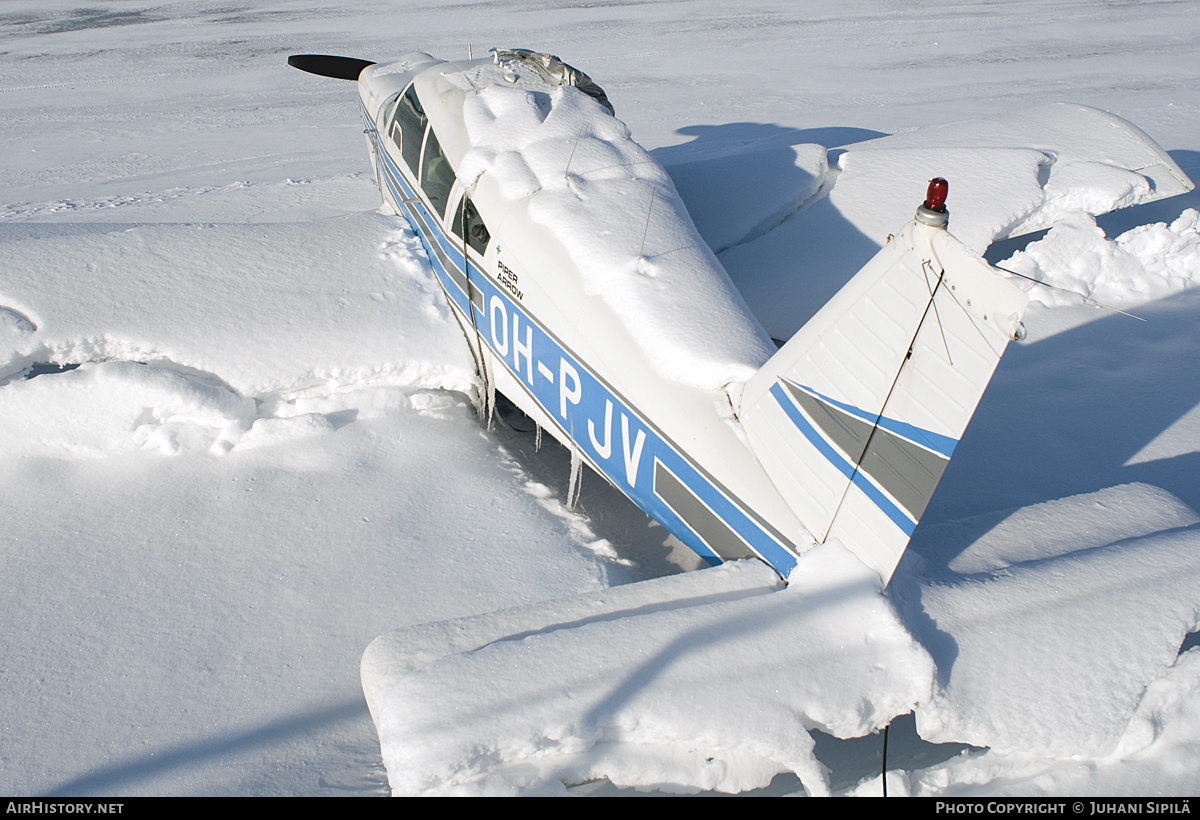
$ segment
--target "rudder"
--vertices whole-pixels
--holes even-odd
[[[915,221],[904,228],[745,384],[739,415],[754,452],[775,485],[818,542],[835,537],[888,581],[1009,341],[1021,332],[1020,319],[1029,298],[937,224],[945,215],[922,206]]]

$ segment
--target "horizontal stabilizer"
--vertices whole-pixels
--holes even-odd
[[[854,154],[878,150],[915,149],[934,152],[940,149],[1034,149],[1046,154],[1045,201],[996,238],[1020,235],[1053,226],[1062,216],[1062,211],[1083,208],[1093,215],[1180,195],[1193,190],[1194,184],[1171,156],[1140,128],[1117,115],[1095,108],[1073,103],[1054,103],[989,117],[920,128],[848,146]],[[1110,185],[1117,168],[1143,176],[1147,183],[1130,189],[1126,194],[1107,201],[1085,196],[1089,187]],[[1108,177],[1096,174],[1107,169]]]
[[[820,543],[834,536],[885,579],[889,579],[1006,346],[1018,333],[1027,297],[941,227],[915,221],[894,236],[868,264],[748,381],[743,392],[740,416],[756,456],[798,517]]]

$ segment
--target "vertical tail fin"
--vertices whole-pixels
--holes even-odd
[[[755,455],[795,512],[820,543],[834,536],[888,581],[1006,347],[1019,333],[1028,297],[950,235],[925,206],[916,220],[888,240],[884,248],[746,383],[740,415]]]

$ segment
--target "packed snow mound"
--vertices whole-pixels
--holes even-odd
[[[1128,207],[1149,199],[1153,189],[1150,180],[1136,172],[1100,162],[1056,162],[1051,168],[1050,176],[1043,189],[1044,199],[1036,210],[1019,223],[1006,231],[1006,235],[1019,235],[1050,226],[1075,213],[1084,213],[1095,216]]]
[[[1200,732],[1200,647],[1183,652],[1164,674],[1149,684],[1113,754],[1099,759],[1072,756],[1046,757],[1040,750],[1005,752],[992,751],[955,757],[941,764],[909,773],[896,773],[903,789],[915,796],[995,797],[1003,795],[1082,795],[1107,796],[1154,795],[1172,796],[1194,792]]]
[[[899,227],[908,212],[922,202],[929,179],[940,176],[950,181],[948,230],[976,253],[981,253],[996,239],[1027,233],[1082,213],[1095,215],[1130,206],[1144,200],[1152,192],[1149,180],[1134,171],[1097,162],[1056,163],[1052,155],[1028,148],[880,148],[865,150],[851,148],[839,156],[838,167],[841,172],[829,194],[830,202],[854,227],[877,242]]]
[[[457,324],[452,320],[414,234],[394,217],[363,214],[311,224],[80,226],[9,226],[0,232],[0,404],[1,451],[12,455],[97,456],[131,448],[171,455],[199,450],[222,456],[233,448],[251,449],[331,432],[348,408],[329,397],[372,387],[396,387],[407,393],[439,388],[473,393],[476,372]]]
[[[1016,283],[1030,293],[1031,300],[1050,306],[1080,304],[1079,294],[1108,305],[1131,306],[1163,298],[1200,284],[1200,212],[1189,208],[1170,224],[1158,223],[1136,227],[1110,241],[1089,215],[1080,212],[1065,218],[1042,238],[1000,265],[1051,286],[1046,288],[1024,279]]]
[[[766,234],[802,208],[821,188],[828,170],[827,148],[815,144],[746,146],[737,152],[673,162],[666,168],[701,236],[716,253]]]
[[[0,451],[16,454],[96,456],[141,446],[168,454],[217,446],[220,440],[226,448],[253,425],[256,413],[255,402],[216,383],[160,367],[131,362],[107,362],[83,365],[68,372],[18,381],[0,388],[0,422],[7,433],[0,441]]]
[[[1038,171],[1048,161],[1042,152],[1028,149],[910,148],[859,150],[852,148],[839,157],[840,174],[829,194],[830,204],[858,231],[882,246],[887,236],[901,228],[923,201],[930,178],[943,177],[949,181],[949,221],[946,228],[975,253],[982,253],[990,243],[1039,205],[1043,197]]]
[[[1048,105],[1017,113],[920,128],[831,150],[829,168],[819,192],[765,234],[754,232],[735,244],[718,246],[721,260],[759,321],[774,338],[787,339],[881,248],[888,237],[906,224],[924,198],[929,179],[940,176],[949,180],[948,230],[979,255],[997,240],[1189,191],[1192,184],[1171,157],[1135,126],[1110,114],[1080,105]],[[778,179],[794,174],[790,163],[764,152]],[[724,182],[721,174],[713,174],[708,197],[718,200]],[[749,221],[768,217],[766,209],[739,217]],[[701,196],[694,185],[680,188],[689,199]],[[1142,259],[1152,270],[1160,264],[1147,252]],[[1138,285],[1135,271],[1125,278]],[[1194,272],[1194,263],[1181,264]]]
[[[947,565],[952,572],[964,576],[999,572],[1011,567],[1101,547],[1162,531],[1189,527],[1200,523],[1200,514],[1166,490],[1141,483],[1133,483],[1009,511],[996,512],[928,527],[921,534],[921,554],[950,555]]]
[[[915,588],[908,578],[897,592],[906,618],[938,664],[939,687],[932,698],[917,709],[917,729],[926,740],[986,746],[998,753],[1019,753],[1041,757],[1105,758],[1116,752],[1148,686],[1173,667],[1185,636],[1200,627],[1200,516],[1160,489],[1134,484],[1023,508],[997,522],[994,515],[948,525],[940,544],[960,543],[969,530],[983,531],[966,553],[950,564],[963,574],[951,571]],[[913,549],[937,551],[940,540],[936,537]]]
[[[949,684],[917,712],[921,736],[935,742],[958,741],[1005,751],[1037,752],[1045,756],[1105,757],[1114,750],[1147,685],[1173,664],[1184,636],[1200,627],[1200,529],[1193,527],[1178,533],[1158,534],[1047,560],[1031,567],[1017,566],[1004,572],[923,591],[926,611],[958,645],[959,653],[948,672]],[[1105,616],[1114,610],[1124,613],[1119,624]]]
[[[648,152],[632,140],[625,125],[602,110],[596,101],[574,88],[564,87],[545,92],[491,85],[465,97],[463,116],[471,146],[461,161],[457,176],[471,186],[485,173],[495,178],[502,197],[517,207],[527,207],[531,221],[550,230],[576,267],[587,299],[610,306],[612,317],[623,323],[661,376],[711,390],[749,377],[774,351],[774,347],[696,228],[670,177]]]
[[[1166,747],[1182,741],[1181,745],[1200,746],[1200,738],[1195,731],[1200,725],[1200,648],[1194,648],[1182,653],[1163,676],[1151,682],[1147,687],[1111,758],[1122,759],[1145,753],[1159,745]]]
[[[1093,215],[1184,193],[1194,186],[1172,158],[1136,125],[1103,110],[1071,103],[1055,103],[983,118],[928,126],[853,145],[849,150],[861,159],[864,154],[878,152],[895,160],[901,177],[915,164],[950,180],[952,196],[959,182],[971,188],[987,184],[989,217],[1008,211],[992,238],[1014,236],[1049,227],[1068,215],[1081,212]],[[1033,181],[1039,190],[1032,196],[1019,164],[991,161],[1014,149],[1038,158]],[[980,253],[986,245],[973,245],[988,225],[982,223],[958,227],[960,239]],[[946,171],[938,174],[934,168],[943,161]],[[975,163],[962,160],[974,156]]]
[[[9,225],[0,230],[0,382],[23,376],[36,363],[76,364],[101,361],[170,362],[174,369],[208,374],[239,395],[262,399],[381,384],[447,388],[468,392],[474,390],[475,368],[414,235],[398,218],[369,213],[306,224]]]
[[[830,793],[824,765],[813,755],[811,729],[843,738],[865,735],[915,708],[919,733],[925,740],[988,747],[986,752],[889,778],[890,793],[963,794],[974,781],[994,786],[997,778],[1067,777],[1062,760],[1090,760],[1092,766],[1136,765],[1150,754],[1177,755],[1200,719],[1197,650],[1179,655],[1184,636],[1200,627],[1200,515],[1160,488],[1134,484],[928,528],[923,534],[921,573],[901,573],[888,591],[911,632],[902,627],[872,576],[835,542],[806,554],[782,592],[765,566],[743,562],[519,610],[401,630],[375,640],[362,659],[363,685],[378,729],[393,794],[528,794],[561,792],[561,784],[605,778],[618,785],[674,791],[741,791],[766,785],[777,772],[794,771],[810,795]],[[877,776],[850,792],[878,791]],[[933,571],[948,556],[950,569]]]
[[[874,732],[928,698],[934,670],[927,654],[904,629],[879,591],[879,578],[839,545],[831,543],[804,555],[785,590],[777,591],[772,570],[756,562],[732,564],[612,591],[645,600],[621,605],[620,617],[596,613],[518,632],[468,651],[459,642],[471,624],[434,626],[449,637],[453,654],[430,653],[421,640],[406,648],[403,635],[379,639],[364,656],[363,677],[394,794],[506,794],[561,790],[560,784],[607,778],[615,784],[682,792],[705,789],[734,792],[765,786],[777,772],[795,771],[809,794],[829,794],[826,769],[813,755],[812,729],[845,738]]]

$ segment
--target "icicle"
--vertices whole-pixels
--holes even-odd
[[[536,431],[535,438],[535,452],[540,452],[542,441],[542,427],[539,423],[535,422]]]
[[[489,379],[487,385],[487,396],[485,414],[485,428],[489,433],[492,429],[492,426],[496,403],[495,398],[495,385],[493,381]]]
[[[581,484],[582,462],[580,451],[576,448],[572,448],[570,474],[569,484],[566,505],[568,509],[573,510],[578,500],[579,492]]]

